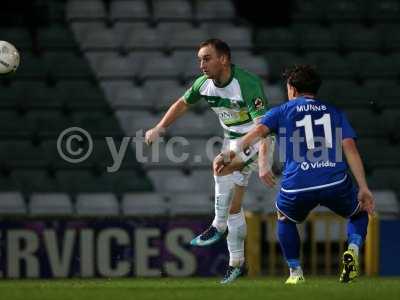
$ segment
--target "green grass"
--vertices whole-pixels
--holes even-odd
[[[229,299],[263,299],[267,300],[276,299],[310,300],[325,299],[336,299],[345,300],[368,299],[381,300],[400,299],[400,278],[363,278],[351,284],[340,284],[335,277],[306,278],[307,282],[299,286],[287,286],[283,284],[285,278],[272,278],[264,277],[255,279],[242,279],[228,286],[221,286],[216,278],[192,278],[178,279],[174,278],[146,279],[120,279],[88,280],[82,279],[60,280],[0,280],[0,299],[9,300],[19,299],[28,300],[61,300],[65,299],[72,300],[101,300],[152,299],[156,300],[189,299],[216,300]]]

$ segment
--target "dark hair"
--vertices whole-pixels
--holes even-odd
[[[298,93],[308,93],[317,94],[318,91],[322,83],[322,81],[315,67],[310,65],[304,64],[299,64],[286,69],[283,74],[284,79],[286,80],[288,84],[296,88]]]
[[[230,61],[231,59],[231,52],[230,48],[227,43],[221,40],[216,38],[211,38],[213,39],[209,39],[201,43],[198,48],[199,50],[204,47],[210,45],[214,47],[219,55],[226,55]]]

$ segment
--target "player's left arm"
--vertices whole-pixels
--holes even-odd
[[[356,180],[359,187],[358,200],[360,204],[360,208],[366,211],[370,214],[373,214],[374,208],[374,201],[373,196],[367,185],[363,163],[361,158],[355,141],[356,137],[356,133],[350,124],[345,114],[341,112],[342,147],[343,151],[347,160],[349,166]]]
[[[373,196],[370,190],[369,190],[365,175],[362,159],[361,158],[355,142],[353,138],[345,138],[342,142],[343,151],[344,153],[350,168],[356,180],[359,187],[358,200],[360,204],[360,208],[366,211],[370,214],[373,214],[374,209],[375,205]]]
[[[242,152],[251,146],[267,136],[270,131],[268,127],[260,123],[257,125],[244,136],[240,139],[238,143],[234,145],[231,149],[221,153],[220,156],[221,156],[216,169],[217,173],[222,171],[223,168],[228,164],[241,152]]]
[[[275,185],[276,179],[272,171],[272,165],[270,165],[270,160],[269,158],[274,150],[272,142],[271,137],[267,138],[268,137],[260,139],[258,158],[259,178],[266,184],[271,187]],[[262,82],[260,79],[254,82],[255,87],[251,89],[252,95],[249,102],[248,101],[249,112],[255,124],[259,124],[261,121],[267,110],[267,98],[263,86]]]
[[[257,125],[245,135],[241,138],[240,139],[238,143],[234,145],[234,147],[227,151],[222,153],[224,165],[225,165],[234,159],[238,154],[239,153],[244,151],[262,139],[266,139],[265,138],[268,134],[270,132],[268,127],[261,123]]]
[[[233,149],[233,153],[238,153],[243,151],[251,146],[255,144],[259,141],[264,140],[265,142],[265,139],[270,132],[270,129],[265,125],[261,123],[259,123],[250,131],[244,136],[243,136],[237,144],[237,147]]]
[[[267,137],[265,138],[261,138],[259,147],[258,160],[259,177],[261,180],[263,182],[270,187],[273,187],[276,183],[276,178],[272,171],[272,166],[269,158],[272,154],[271,153],[274,149],[272,148],[273,146],[272,140]],[[254,120],[255,123],[258,124],[260,123],[262,118],[260,117]]]
[[[236,154],[251,146],[261,140],[266,138],[268,134],[273,133],[277,133],[280,125],[281,107],[275,107],[267,111],[257,125],[244,136],[243,136],[235,146],[235,148],[231,152],[227,154],[229,158],[236,156]]]

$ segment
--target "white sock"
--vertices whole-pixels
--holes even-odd
[[[303,271],[300,265],[299,267],[298,267],[294,269],[290,268],[290,276],[303,276]]]
[[[350,243],[348,247],[349,250],[353,250],[356,255],[359,255],[359,249],[358,245],[351,243]]]
[[[224,176],[214,176],[215,184],[215,217],[212,223],[213,226],[216,227],[219,232],[225,232],[227,225],[227,221],[228,219],[230,202],[232,198],[234,189],[234,184],[233,179],[231,174]]]
[[[244,241],[246,236],[247,230],[245,218],[242,210],[237,214],[230,214],[227,221],[228,229],[227,241],[228,249],[230,256],[229,265],[235,267],[241,266],[245,262],[244,249]]]

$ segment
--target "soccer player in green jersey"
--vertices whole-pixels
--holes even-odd
[[[226,43],[218,39],[211,39],[199,44],[198,57],[203,75],[199,76],[182,97],[172,104],[159,123],[145,133],[145,140],[148,145],[154,142],[165,130],[191,107],[202,99],[215,111],[224,130],[224,141],[222,149],[231,149],[239,138],[249,132],[266,112],[266,99],[260,78],[232,64],[230,49]],[[215,217],[210,227],[190,242],[194,246],[205,246],[213,244],[222,238],[228,228],[227,243],[230,256],[229,265],[225,276],[221,283],[228,283],[245,274],[244,242],[246,234],[246,223],[242,208],[242,202],[246,186],[253,169],[257,167],[258,153],[262,151],[263,161],[258,161],[260,175],[270,172],[270,161],[272,156],[273,140],[268,138],[247,149],[222,168],[218,169],[218,161],[224,158],[220,154],[214,159],[213,168],[215,183]],[[273,180],[273,176],[267,177]]]

